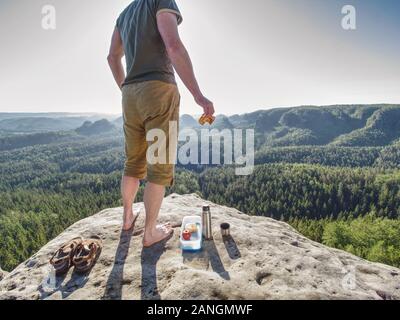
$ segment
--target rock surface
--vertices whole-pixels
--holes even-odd
[[[8,273],[4,271],[0,268],[0,282]]]
[[[171,195],[164,202],[159,222],[172,221],[175,231],[174,236],[166,243],[158,245],[151,249],[143,249],[141,244],[144,222],[143,204],[135,204],[135,208],[142,211],[133,233],[120,231],[122,212],[121,208],[109,209],[76,223],[5,277],[0,283],[0,299],[212,299],[400,299],[400,270],[389,266],[369,262],[344,252],[326,247],[301,236],[285,223],[262,217],[251,217],[233,209],[206,202],[195,195]],[[95,233],[103,239],[104,247],[98,262],[88,275],[80,276],[73,273],[73,268],[65,277],[55,278],[48,264],[49,257],[62,243],[76,236],[87,237]],[[198,253],[182,253],[179,247],[180,222],[185,215],[200,214],[203,203],[210,204],[213,217],[214,240],[205,242],[203,250]],[[222,239],[218,225],[228,221],[231,225],[231,237]]]

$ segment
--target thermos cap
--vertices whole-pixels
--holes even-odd
[[[210,211],[210,206],[206,205],[204,206],[203,207],[203,211]]]
[[[222,223],[220,226],[222,230],[229,230],[230,228],[230,224],[228,223]]]

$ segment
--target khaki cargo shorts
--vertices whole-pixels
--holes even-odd
[[[175,123],[177,128],[179,120],[179,113],[180,95],[176,85],[160,81],[147,81],[145,82],[135,83],[124,86],[122,90],[122,97],[124,125],[126,161],[124,171],[124,176],[134,177],[142,180],[147,177],[148,181],[159,185],[170,186],[174,184],[174,176],[177,146],[177,132],[170,130],[170,122]],[[156,157],[164,155],[167,161],[161,161],[155,164],[152,157],[148,157],[148,149],[158,149],[154,154]],[[164,137],[157,135],[160,131],[164,132]],[[164,145],[166,147],[155,148],[153,144],[160,146]],[[151,137],[151,141],[147,137]]]

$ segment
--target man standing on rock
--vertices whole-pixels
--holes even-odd
[[[167,155],[176,154],[176,146],[177,134],[169,135],[169,123],[173,121],[179,122],[179,113],[180,95],[175,81],[174,68],[193,97],[197,104],[203,108],[206,115],[214,115],[213,103],[203,95],[196,80],[190,58],[179,36],[178,26],[182,21],[182,17],[175,0],[135,0],[119,15],[112,38],[108,61],[115,80],[122,91],[126,161],[121,186],[124,209],[123,231],[133,229],[137,216],[133,212],[132,208],[141,180],[147,177],[147,183],[144,193],[144,201],[146,213],[145,231],[143,245],[149,247],[169,237],[173,232],[171,224],[157,225],[157,220],[165,192],[165,187],[174,184],[174,167],[175,159],[168,159],[166,164],[149,162],[147,158],[147,150],[151,143],[146,140],[147,133],[154,129],[161,129],[165,133],[166,141],[165,146],[166,150],[158,150]],[[126,76],[122,63],[122,59],[125,55],[126,61]]]

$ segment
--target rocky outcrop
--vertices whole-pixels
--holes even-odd
[[[0,299],[212,299],[400,299],[400,269],[366,261],[353,255],[318,244],[300,235],[285,223],[262,217],[247,216],[234,209],[206,202],[195,195],[171,195],[164,202],[160,218],[161,222],[172,221],[175,229],[174,236],[165,244],[158,245],[151,249],[143,249],[141,244],[144,222],[143,210],[133,233],[120,232],[122,208],[108,209],[75,224],[18,267],[0,282]],[[56,279],[47,262],[52,252],[67,240],[80,235],[86,237],[96,233],[103,239],[104,247],[101,256],[90,274],[83,276],[74,274],[72,268],[67,276]],[[203,250],[198,253],[182,253],[179,247],[180,222],[185,215],[200,214],[203,203],[210,204],[213,216],[214,240],[205,242]],[[222,239],[218,225],[228,221],[231,225],[231,237]],[[143,204],[136,204],[136,209],[143,208]]]
[[[8,273],[4,271],[0,268],[0,281],[4,279],[2,278],[6,278],[5,277]]]

